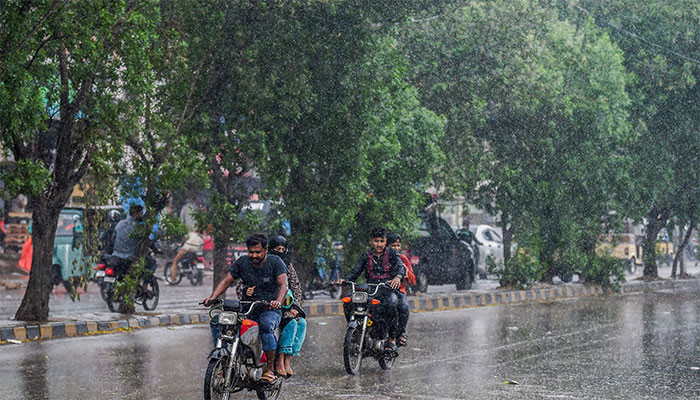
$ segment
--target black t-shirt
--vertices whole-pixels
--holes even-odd
[[[277,277],[282,274],[288,273],[287,269],[283,261],[277,256],[268,254],[262,264],[259,268],[254,267],[249,256],[242,256],[235,261],[229,268],[229,272],[234,279],[241,278],[245,288],[255,286],[253,297],[247,297],[244,292],[244,300],[262,300],[271,301],[276,299],[278,292]]]

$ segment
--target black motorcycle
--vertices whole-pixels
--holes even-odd
[[[219,399],[228,400],[231,394],[244,390],[255,391],[259,399],[276,399],[280,393],[282,382],[279,378],[270,384],[261,380],[266,361],[259,336],[258,324],[246,318],[257,307],[269,307],[269,302],[265,301],[243,302],[236,300],[225,300],[217,299],[211,303],[209,313],[210,319],[218,318],[218,323],[221,329],[216,341],[215,349],[210,353],[204,384],[204,400]],[[242,312],[246,307],[248,312]]]
[[[349,296],[342,299],[348,321],[343,349],[343,357],[345,368],[349,375],[358,375],[363,358],[372,357],[376,359],[382,369],[387,370],[392,368],[398,352],[384,349],[388,338],[388,328],[385,322],[380,319],[371,319],[378,314],[376,308],[380,303],[375,298],[379,289],[383,287],[389,290],[394,290],[386,284],[358,284],[348,281],[343,283],[351,285],[352,290]]]
[[[119,306],[122,301],[123,295],[116,290],[116,282],[124,279],[128,272],[131,266],[131,262],[127,260],[111,257],[105,266],[104,270],[105,274],[102,281],[101,293],[105,299],[108,307],[111,312],[119,312]],[[143,270],[136,285],[136,292],[134,298],[134,303],[141,305],[148,312],[156,309],[159,299],[159,286],[154,274],[155,268],[155,259],[150,255],[146,257],[146,266]]]
[[[176,285],[179,284],[184,276],[188,278],[192,286],[198,286],[203,284],[204,260],[203,251],[199,251],[195,252],[187,252],[177,264],[176,273],[176,278],[173,282],[171,272],[172,262],[167,262],[164,266],[164,277],[167,283]]]

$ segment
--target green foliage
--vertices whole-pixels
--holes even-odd
[[[494,265],[489,266],[489,272],[494,273],[498,276],[500,285],[504,287],[513,287],[519,289],[526,289],[530,287],[541,279],[544,273],[544,267],[538,262],[536,258],[528,254],[521,253],[517,253],[504,265]]]
[[[616,206],[617,190],[625,181],[630,164],[623,151],[633,138],[627,120],[627,108],[630,102],[625,89],[628,77],[622,64],[622,53],[601,30],[590,24],[577,26],[559,19],[554,12],[531,1],[468,1],[452,13],[434,21],[406,27],[402,42],[413,65],[412,80],[421,90],[423,102],[447,117],[446,139],[442,142],[447,161],[442,180],[452,192],[462,193],[493,215],[501,215],[502,227],[513,232],[517,242],[531,230],[541,236],[534,254],[548,270],[547,280],[554,274],[556,259],[573,248],[580,252],[591,251],[590,245],[605,228],[599,219]]]
[[[609,288],[615,291],[620,291],[621,284],[625,282],[625,268],[622,262],[618,259],[607,256],[596,257],[589,258],[587,263],[583,267],[580,272],[580,277],[583,282],[598,284],[606,288]]]
[[[142,257],[131,263],[128,273],[114,283],[113,298],[119,302],[119,306],[118,311],[121,313],[133,313],[135,310],[135,297],[139,287],[142,284],[143,280],[152,276],[153,272],[145,267],[146,261],[144,257]]]
[[[40,195],[46,188],[51,179],[50,173],[42,163],[35,160],[27,159],[22,159],[17,163],[15,168],[3,176],[6,190],[13,195],[21,193],[36,196]]]

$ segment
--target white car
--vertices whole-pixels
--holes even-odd
[[[476,225],[469,228],[477,241],[479,253],[477,266],[481,278],[483,279],[488,271],[488,267],[491,262],[495,262],[497,264],[502,264],[504,259],[503,241],[500,232],[500,228],[495,228],[489,225]]]

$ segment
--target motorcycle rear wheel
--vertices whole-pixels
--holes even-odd
[[[192,286],[198,286],[202,284],[203,278],[203,274],[202,270],[195,270],[194,272],[189,275],[189,279]]]
[[[110,312],[118,312],[119,308],[120,301],[115,296],[114,286],[110,283],[106,283],[105,286],[106,297],[106,301],[108,308]]]
[[[153,278],[147,281],[146,284],[147,292],[142,294],[143,296],[143,306],[146,311],[150,311],[155,310],[158,304],[159,298],[159,286],[157,281],[154,276]]]
[[[360,346],[362,331],[361,327],[348,327],[346,333],[343,349],[343,358],[346,372],[351,375],[357,375],[360,370],[363,355]]]

